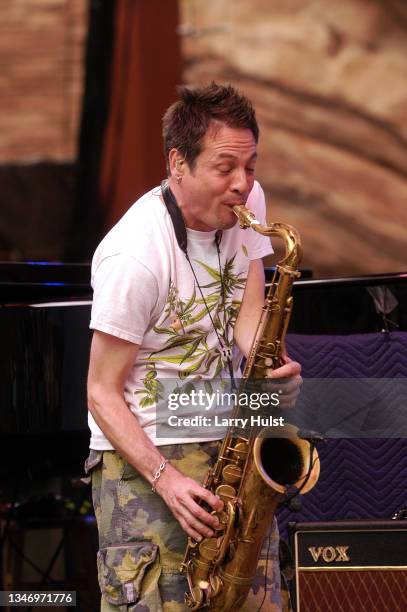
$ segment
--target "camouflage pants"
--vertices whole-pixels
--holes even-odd
[[[186,535],[160,497],[151,491],[150,485],[115,451],[92,451],[86,463],[86,471],[92,475],[93,502],[99,531],[98,574],[102,595],[101,612],[186,612],[183,595],[187,590],[186,578],[178,572],[186,545]],[[261,611],[276,612],[281,611],[280,594],[280,580],[278,558],[278,531],[274,523],[271,535],[267,538],[254,582],[241,612],[254,612],[263,601],[265,578],[265,557],[270,543],[266,583],[267,592]],[[201,482],[209,466],[213,464],[218,454],[218,442],[161,446],[159,451],[181,472]]]

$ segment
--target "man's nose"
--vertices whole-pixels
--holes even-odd
[[[250,190],[249,178],[244,168],[240,169],[236,169],[233,175],[232,183],[231,188],[234,193],[238,193],[239,195],[243,195],[247,196]]]

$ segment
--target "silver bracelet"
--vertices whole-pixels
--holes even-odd
[[[160,477],[166,466],[168,462],[167,460],[163,460],[158,469],[155,473],[153,477],[152,484],[152,492],[156,493],[156,483]]]

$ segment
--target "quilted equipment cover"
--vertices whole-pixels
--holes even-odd
[[[302,498],[302,509],[294,514],[285,507],[281,507],[278,514],[281,534],[285,537],[287,522],[325,521],[355,518],[390,518],[400,507],[407,506],[407,440],[398,438],[386,439],[366,438],[362,439],[330,439],[318,447],[321,461],[321,476],[315,487]],[[316,335],[302,335],[292,334],[287,336],[287,347],[289,356],[301,363],[303,378],[407,378],[407,332],[402,332],[359,334],[344,336]]]

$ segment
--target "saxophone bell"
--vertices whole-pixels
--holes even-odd
[[[300,437],[298,428],[290,424],[286,424],[278,430],[278,435],[272,430],[272,436],[268,437],[269,430],[263,430],[255,440],[253,448],[254,464],[259,474],[267,485],[281,495],[285,495],[291,491],[304,494],[311,490],[318,480],[320,471],[319,458],[314,444]]]

